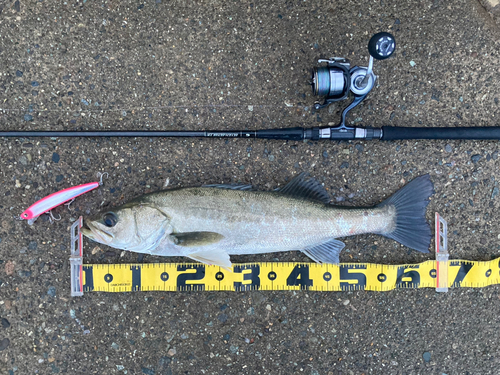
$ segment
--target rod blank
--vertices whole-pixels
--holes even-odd
[[[206,132],[202,131],[2,131],[0,133],[0,137],[207,137]]]

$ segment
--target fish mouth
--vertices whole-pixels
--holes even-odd
[[[109,233],[98,227],[99,226],[90,222],[85,222],[83,226],[80,229],[81,233],[88,238],[92,240],[100,243],[107,244],[111,243],[114,237]]]

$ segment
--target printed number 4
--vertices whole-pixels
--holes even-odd
[[[313,280],[309,278],[309,266],[305,265],[296,265],[290,274],[287,279],[287,286],[300,286],[301,289],[306,289],[313,286]]]

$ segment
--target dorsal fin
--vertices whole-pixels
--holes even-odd
[[[305,178],[309,175],[307,173],[303,172],[291,180],[288,184],[278,191],[278,193],[291,196],[297,198],[307,199],[319,201],[326,204],[330,203],[331,200],[329,195],[322,185],[314,178]]]
[[[212,188],[216,188],[233,190],[237,190],[248,191],[253,190],[253,186],[249,184],[211,184],[209,185],[204,185],[201,187]]]

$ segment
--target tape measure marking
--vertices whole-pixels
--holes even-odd
[[[406,265],[355,264],[347,263],[337,265],[327,264],[275,262],[234,264],[231,272],[220,267],[194,263],[113,264],[87,264],[83,266],[83,291],[118,292],[143,291],[233,291],[272,290],[350,291],[362,290],[377,291],[387,291],[397,289],[436,288],[436,261],[430,260],[422,263]],[[449,262],[448,273],[448,287],[482,287],[500,283],[500,258],[487,262],[476,262],[464,260],[453,260]]]

